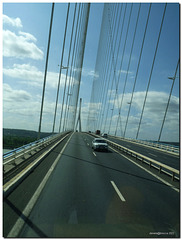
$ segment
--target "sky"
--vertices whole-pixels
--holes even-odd
[[[51,11],[51,3],[14,3],[2,2],[3,42],[3,47],[2,51],[3,59],[3,128],[11,128],[33,130],[37,131],[39,122],[42,93],[43,79],[44,75],[47,45]],[[179,13],[178,4],[168,4],[166,15],[166,19],[163,28],[163,33],[161,36],[159,53],[150,87],[148,102],[148,108],[145,113],[151,121],[147,120],[147,124],[153,127],[149,129],[159,128],[159,112],[163,111],[165,105],[170,92],[171,82],[167,76],[174,76],[175,69],[177,64],[179,52]],[[67,7],[67,3],[62,3],[56,2],[55,7],[48,69],[42,125],[42,132],[51,132],[54,112],[58,77],[64,31]],[[82,126],[83,130],[87,130],[87,118],[94,75],[103,9],[104,3],[94,3],[91,4],[82,74],[80,90],[80,96],[82,99]],[[171,100],[168,119],[164,129],[163,140],[178,141],[179,137],[179,78],[176,78]],[[152,21],[149,22],[149,31],[146,42],[142,65],[139,74],[139,78],[150,69],[152,58],[147,58],[153,54],[155,45],[151,45],[151,39],[156,38],[158,31],[153,26],[159,26],[161,19],[161,12],[162,7],[156,5],[152,10]],[[137,111],[141,111],[142,101],[146,87],[146,82],[142,81],[138,81],[137,90],[135,94],[135,107],[132,111],[136,111],[130,118],[130,131],[127,136],[131,138],[136,130],[136,126],[131,127],[133,122],[136,123]],[[136,44],[132,58],[130,74],[134,80],[134,71],[132,68],[136,70],[137,56],[138,56]],[[131,96],[132,81],[127,86],[126,92],[123,104],[125,108]],[[138,34],[138,40],[140,45],[142,34]],[[66,43],[65,51],[68,53],[69,43]],[[143,18],[146,18],[146,12],[143,7]],[[71,4],[71,14],[73,14],[74,4]],[[123,66],[123,74],[126,70],[127,64]],[[56,131],[58,128],[59,118],[56,123]],[[61,85],[62,90],[64,82],[62,78]],[[125,122],[127,110],[123,116]],[[154,111],[157,104],[159,111]],[[129,38],[128,45],[131,44],[131,38]],[[58,103],[58,110],[62,106]],[[154,138],[158,137],[156,132]],[[63,64],[66,65],[66,58]],[[141,24],[146,22],[141,20]],[[114,100],[110,99],[111,104]]]
[[[45,69],[45,62],[51,11],[52,3],[4,3],[3,6],[3,128],[12,128],[32,130],[38,130],[38,126],[40,114],[40,106],[42,95],[43,78]],[[57,86],[60,60],[61,56],[62,46],[67,8],[67,3],[55,3],[53,24],[50,49],[48,69],[42,125],[42,131],[51,132],[52,130],[53,116],[54,112]],[[86,106],[87,108],[90,98],[90,92],[95,65],[95,61],[101,21],[103,4],[98,4],[91,5],[87,39],[84,64],[82,71],[82,79],[80,92],[80,96],[83,100],[83,113]],[[71,4],[70,13],[73,15],[74,4]],[[65,52],[68,53],[69,44],[66,42]],[[64,81],[61,81],[61,87],[63,90]],[[66,66],[66,58],[63,62],[63,66]],[[61,107],[59,100],[58,109]],[[58,128],[58,118],[57,122],[56,131]],[[71,25],[69,22],[68,30]],[[63,74],[64,77],[64,70],[62,70]]]
[[[168,3],[167,6],[159,43],[152,73],[151,72],[155,52],[165,3],[153,3],[151,9],[143,50],[134,93],[125,137],[136,138],[145,95],[149,79],[150,81],[146,103],[139,133],[139,139],[158,140],[159,135],[172,84],[172,80],[167,77],[173,77],[175,73],[176,68],[179,57],[179,4]],[[127,29],[131,3],[127,7],[125,21],[121,42],[121,49],[117,48],[117,43],[114,49],[118,50],[114,52],[114,59],[116,62],[116,79],[119,78],[118,93],[118,101],[120,106],[122,102],[121,115],[121,124],[122,129],[118,129],[118,133],[123,136],[130,102],[140,54],[149,6],[150,5],[142,3],[138,25],[133,49],[131,57],[130,67],[129,64],[129,59],[139,4],[134,4],[132,11],[132,15],[127,36]],[[99,77],[95,79],[93,106],[91,119],[96,122],[94,128],[101,129],[102,132],[107,132],[111,134],[115,134],[118,116],[119,107],[115,98],[115,81],[113,85],[111,79],[106,89],[102,92],[102,87],[108,78],[113,79],[113,70],[106,64],[105,66],[99,62],[97,68],[97,73]],[[177,75],[173,89],[171,98],[161,138],[162,141],[179,141],[179,69],[178,67]],[[103,36],[100,54],[103,58],[107,59],[107,38],[105,33],[105,39]],[[104,121],[102,121],[98,124],[97,120],[99,116],[103,116]],[[105,94],[106,101],[104,103],[99,96]],[[113,40],[117,35],[117,31],[112,31]],[[106,103],[111,103],[106,106],[106,111],[101,112]],[[104,73],[104,68],[109,69],[105,77]],[[108,30],[108,23],[106,23],[105,29]],[[124,48],[124,58],[121,56]],[[127,75],[127,67],[129,66],[128,77]],[[127,79],[126,86],[124,80]],[[96,104],[99,107],[95,109]],[[117,59],[117,51],[119,52]],[[125,87],[124,94],[122,93]],[[112,113],[113,116],[111,121]],[[94,124],[89,125],[93,126]]]

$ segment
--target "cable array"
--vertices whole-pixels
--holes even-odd
[[[64,33],[61,53],[60,68],[57,88],[52,130],[52,133],[57,132],[56,125],[58,125],[58,132],[61,132],[71,130],[73,131],[75,127],[75,122],[78,104],[78,101],[80,86],[82,69],[86,38],[90,7],[90,3],[67,3],[67,11],[65,23]],[[42,117],[44,101],[44,97],[46,82],[46,76],[48,64],[49,56],[49,49],[51,45],[51,37],[52,29],[54,14],[54,7],[57,5],[53,3],[52,6],[51,18],[49,34],[48,46],[46,64],[43,89],[41,111],[40,118],[39,131],[39,135],[41,130]],[[64,86],[60,89],[61,80],[62,82],[64,78]],[[66,71],[63,75],[63,70],[64,68]]]
[[[149,94],[151,82],[156,80],[152,78],[154,74],[156,61],[158,61],[158,53],[160,50],[160,40],[163,33],[163,25],[165,25],[165,18],[169,19],[169,15],[166,16],[166,11],[168,4],[160,4],[160,11],[157,11],[157,5],[152,3],[148,4],[134,3],[105,3],[104,5],[101,28],[95,67],[95,74],[93,81],[87,124],[87,131],[95,132],[98,129],[105,133],[126,137],[138,138],[143,126],[146,124],[147,118],[143,118],[144,112],[147,111],[147,102]],[[156,28],[156,35],[150,40],[151,28]],[[143,103],[142,101],[138,107],[137,97],[140,95],[141,100],[144,95]],[[142,70],[145,58],[149,59],[146,63],[146,71]],[[149,50],[147,48],[149,41],[153,52],[148,54]],[[152,25],[155,20],[156,15],[159,20],[156,26]],[[168,105],[171,98],[171,92],[170,90],[168,101]],[[163,128],[166,114],[165,115],[162,124]],[[160,139],[160,134],[155,138]],[[146,86],[146,90],[143,90]],[[176,79],[176,71],[175,76]]]

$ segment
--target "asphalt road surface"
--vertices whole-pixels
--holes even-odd
[[[91,147],[92,137],[86,134],[80,133],[74,133],[58,162],[28,218],[24,219],[25,223],[18,237],[86,237],[118,237],[122,238],[127,237],[179,237],[180,205],[180,196],[179,191],[177,191],[130,161],[124,156],[117,153],[112,150],[108,152],[94,152]]]
[[[180,169],[180,157],[177,155],[175,155],[172,153],[165,151],[158,150],[151,147],[140,144],[133,143],[128,141],[124,141],[124,140],[112,137],[109,137],[108,141],[109,140],[110,140],[125,147],[142,154],[150,158],[160,162],[174,168],[178,170]]]

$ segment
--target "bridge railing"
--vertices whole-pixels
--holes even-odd
[[[34,170],[45,157],[59,144],[68,136],[70,135],[70,132],[64,132],[64,133],[53,136],[52,139],[54,138],[54,141],[52,141],[53,145],[52,143],[48,149],[47,149],[31,162],[26,165],[26,168],[24,167],[23,171],[20,172],[11,178],[6,181],[5,182],[3,186],[3,193],[4,197],[8,196],[26,177],[30,172]],[[14,171],[14,169],[16,170],[19,166],[18,164],[16,168],[11,169]],[[4,179],[4,178],[8,172],[5,172],[4,174],[3,181]],[[28,163],[26,162],[24,161],[24,163]],[[48,145],[48,140],[47,143]],[[51,143],[50,141],[49,143]],[[12,164],[11,162],[10,164]],[[4,168],[4,165],[3,166]]]
[[[158,169],[161,174],[162,172],[172,177],[172,180],[177,179],[175,180],[179,180],[179,174],[180,174],[179,170],[173,168],[165,164],[159,162],[146,156],[132,150],[115,143],[111,142],[113,141],[105,140],[109,143],[108,144],[119,150],[124,152],[125,153],[129,154],[130,156],[134,157],[142,162],[147,164],[151,167]]]
[[[150,141],[140,140],[129,138],[124,138],[110,135],[110,136],[115,138],[124,140],[125,141],[134,142],[136,143],[145,145],[153,147],[159,149],[172,152],[173,153],[179,154],[179,147],[178,147],[171,145],[162,143],[154,142]]]
[[[49,145],[57,139],[62,135],[66,134],[64,133],[60,133],[62,134],[55,134],[44,138],[33,142],[18,148],[4,154],[3,155],[3,168],[4,170],[5,165],[10,164],[14,164],[12,165],[16,166],[16,160],[20,158],[23,158],[25,161],[26,157],[24,156],[28,155],[31,156],[39,151]]]
[[[162,163],[148,157],[132,150],[121,145],[104,138],[107,142],[108,144],[114,148],[127,154],[133,157],[135,157],[135,159],[140,161],[143,163],[144,163],[148,164],[151,169],[152,167],[158,170],[160,172],[158,173],[163,173],[171,177],[174,182],[175,179],[179,181],[179,179],[180,171]],[[93,134],[89,134],[95,137],[100,137],[100,136]]]

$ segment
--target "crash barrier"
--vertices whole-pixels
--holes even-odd
[[[30,164],[20,173],[18,174],[13,178],[5,184],[3,186],[3,197],[6,197],[20,184],[38,165],[53,149],[69,135],[70,135],[70,132],[66,132],[68,133],[58,134],[55,136],[53,136],[55,143],[54,145],[53,145],[43,153],[36,159]],[[58,142],[58,140],[62,135],[62,137]],[[54,141],[48,142],[51,144]]]
[[[162,150],[168,151],[174,153],[178,154],[179,156],[179,147],[167,144],[155,142],[149,141],[140,140],[129,138],[125,138],[109,135],[110,136],[114,138],[120,139],[124,141],[127,141],[136,143],[141,144],[155,148]]]
[[[142,162],[148,164],[152,169],[152,167],[160,171],[158,172],[160,173],[164,173],[172,178],[173,182],[175,179],[179,181],[179,174],[180,174],[179,170],[173,168],[169,166],[159,162],[155,160],[141,154],[132,150],[122,146],[109,140],[104,138],[107,143],[114,148],[127,154]],[[90,135],[91,135],[98,138],[100,136],[90,133]]]
[[[7,153],[3,154],[3,171],[5,171],[5,167],[7,164],[16,166],[17,165],[16,160],[20,158],[24,159],[25,160],[27,159],[42,149],[46,147],[55,141],[62,136],[63,136],[67,133],[62,133],[60,134],[56,134],[39,140],[23,146],[19,148],[13,150]],[[28,156],[28,157],[25,156],[29,155]]]

